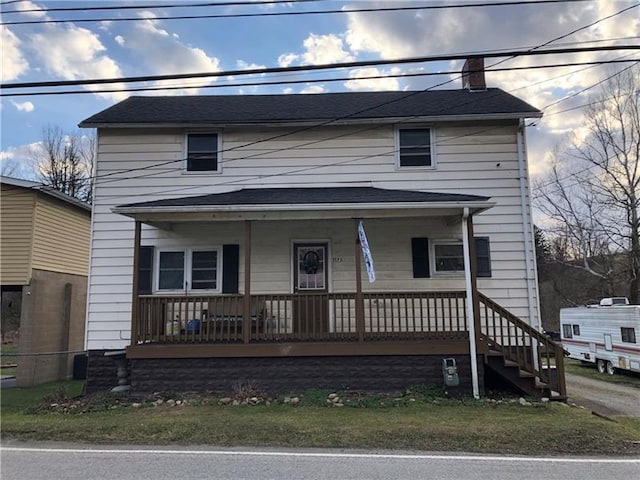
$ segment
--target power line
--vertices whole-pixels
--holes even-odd
[[[306,127],[300,129],[253,142],[233,148],[233,149],[242,148],[264,142],[287,136],[304,131],[330,124],[340,119],[340,118],[322,122],[319,124]],[[105,174],[104,176],[110,176],[119,173],[127,173],[140,170],[148,170],[148,169],[176,162],[176,160],[168,161],[160,164],[146,166],[139,168]],[[571,34],[594,25],[621,13],[629,9],[627,8],[607,17],[602,18],[590,24],[570,32]],[[183,187],[172,191],[185,191],[194,188],[201,188],[204,186],[196,186],[194,187]],[[425,91],[454,81],[457,79],[452,79],[424,90]],[[356,112],[341,118],[347,118],[350,116],[356,115],[363,112]],[[422,92],[413,92],[402,98],[406,98],[411,95],[414,95]],[[163,192],[155,192],[154,195],[166,193],[170,193],[170,191]],[[567,34],[557,38],[564,38],[570,34]],[[554,39],[544,44],[545,45],[558,39]],[[282,149],[279,150],[271,150],[272,153],[282,150]],[[282,173],[274,175],[269,175],[272,176],[282,175]],[[257,177],[253,180],[259,179],[264,177]],[[228,183],[237,183],[237,181],[232,181]],[[391,103],[394,101],[382,103],[384,104]],[[377,108],[381,105],[379,105],[371,108]],[[224,181],[221,185],[227,184]],[[296,173],[294,172],[289,172],[289,174]],[[328,139],[324,139],[320,141],[324,141]],[[323,165],[327,167],[331,165]],[[96,175],[96,179],[100,176]],[[137,177],[129,177],[132,178],[139,178]],[[317,141],[310,143],[317,143]],[[177,161],[183,161],[181,159]],[[349,161],[354,161],[350,159]]]
[[[181,20],[216,19],[291,16],[333,14],[382,12],[397,11],[409,11],[443,9],[449,9],[525,5],[582,2],[591,0],[525,0],[523,1],[508,1],[489,3],[474,3],[443,5],[368,8],[301,11],[224,14],[200,15],[183,15],[144,17],[110,17],[83,19],[79,18],[69,19],[12,21],[0,23],[5,26],[52,24],[73,22],[74,23],[90,23],[107,21],[112,22],[155,20]]]
[[[41,13],[76,11],[84,12],[87,11],[142,10],[181,8],[206,7],[235,6],[246,6],[280,4],[291,4],[293,0],[256,0],[252,1],[241,1],[219,2],[172,4],[131,5],[109,6],[63,7],[13,10],[1,12],[4,14]],[[295,0],[295,3],[300,3],[325,2],[328,0]],[[0,5],[12,3],[21,2],[27,0],[15,0],[11,2],[5,2]]]
[[[628,66],[617,72],[593,84],[574,93],[562,98],[547,105],[543,108],[543,112],[544,111],[551,107],[570,99],[575,97],[601,84],[618,75],[632,68],[640,63],[640,60],[635,60],[633,64]]]
[[[114,89],[70,90],[40,92],[0,93],[0,97],[41,96],[79,94],[122,93],[153,91],[161,91],[226,88],[238,87],[282,85],[324,83],[372,80],[381,79],[408,78],[449,75],[459,73],[459,71],[450,71],[388,74],[354,77],[310,78],[291,80],[282,80],[228,83],[222,84],[176,85]],[[574,66],[589,65],[593,66],[611,64],[634,62],[640,61],[640,59],[616,59],[610,60],[583,62],[550,64],[530,66],[497,68],[486,69],[486,72],[497,72],[569,67]]]
[[[551,49],[545,50],[536,49],[495,52],[470,53],[439,55],[383,60],[359,61],[329,64],[277,67],[197,73],[160,75],[98,79],[34,82],[10,83],[0,84],[0,89],[32,88],[106,84],[113,83],[130,83],[154,81],[218,77],[229,76],[260,75],[274,73],[286,73],[372,66],[435,62],[440,61],[465,60],[471,58],[489,58],[529,56],[613,51],[624,50],[640,50],[640,45],[618,45],[616,46],[607,46],[572,48]]]

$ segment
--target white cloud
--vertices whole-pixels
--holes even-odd
[[[327,91],[324,86],[320,85],[306,85],[300,92],[300,93],[305,94],[313,94],[324,93]]]
[[[253,63],[249,63],[245,61],[241,60],[237,60],[236,64],[238,69],[243,70],[250,70],[263,69],[267,67],[264,65],[257,64]]]
[[[137,62],[136,66],[146,75],[178,74],[191,73],[214,72],[221,71],[218,58],[208,55],[203,49],[186,44],[166,30],[162,28],[159,21],[154,20],[152,12],[144,12],[140,14],[145,20],[136,23],[128,33],[123,47]],[[174,86],[205,85],[216,80],[202,79],[189,79],[155,82],[154,86]],[[168,91],[158,90],[148,94],[192,94],[197,93],[198,89],[180,89]]]
[[[348,81],[344,84],[347,89],[355,91],[368,91],[391,90],[399,90],[400,86],[397,78],[390,78],[385,75],[393,75],[401,73],[401,68],[394,67],[387,71],[373,67],[354,69],[349,72],[349,76],[353,79]],[[363,77],[371,77],[374,76],[382,76],[385,78],[373,79],[363,79]]]
[[[4,150],[0,151],[0,171],[7,176],[32,180],[36,179],[36,174],[34,168],[33,153],[41,149],[41,142],[35,142],[35,143],[10,147]]]
[[[354,58],[350,53],[344,50],[343,40],[337,36],[332,34],[328,35],[319,35],[311,34],[303,43],[306,50],[302,57],[305,64],[312,64],[310,65],[336,63],[352,61]]]
[[[292,53],[286,53],[288,54],[283,54],[279,56],[277,61],[279,66],[285,68],[292,64],[293,62],[297,61],[300,57],[299,55]]]
[[[64,26],[50,25],[45,26],[41,32],[31,35],[29,45],[39,63],[50,73],[61,78],[73,80],[99,78],[114,78],[121,77],[122,73],[117,63],[105,53],[106,49],[96,34],[92,31],[69,24]],[[127,97],[126,93],[115,93],[111,94],[98,94],[105,97],[120,100]],[[110,88],[124,87],[120,84],[110,85]],[[102,87],[98,86],[91,86],[87,89],[94,90]]]
[[[114,37],[114,40],[118,45],[123,46],[125,45],[125,38],[120,35],[116,35],[118,36]]]
[[[35,18],[42,18],[46,16],[46,12],[29,12],[26,10],[42,10],[46,8],[27,0],[25,0],[11,5],[12,10],[16,10],[20,11],[22,15]]]
[[[11,102],[15,107],[18,111],[27,112],[32,112],[35,108],[32,102],[28,101],[24,102],[18,102],[11,100]]]
[[[311,33],[303,42],[304,51],[300,54],[294,53],[286,53],[279,56],[278,61],[279,66],[283,67],[287,67],[294,63],[298,63],[306,65],[318,65],[353,61],[355,59],[350,52],[346,51],[343,40],[338,36],[333,34],[323,35],[318,35]]]
[[[22,43],[20,39],[7,27],[1,29],[2,51],[2,68],[1,77],[2,81],[9,81],[17,78],[29,69],[29,64],[20,48]]]

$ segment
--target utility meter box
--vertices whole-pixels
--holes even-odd
[[[442,367],[444,383],[445,386],[459,386],[459,376],[455,358],[442,358]]]

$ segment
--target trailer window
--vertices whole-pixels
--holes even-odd
[[[563,337],[566,338],[571,338],[573,337],[572,330],[572,325],[562,325],[563,329]]]
[[[573,335],[578,336],[580,335],[580,326],[578,325],[574,325],[572,326],[573,330]]]
[[[634,328],[622,327],[621,326],[621,331],[622,341],[626,343],[636,343],[636,339],[635,330]]]

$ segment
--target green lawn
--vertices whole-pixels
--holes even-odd
[[[614,375],[600,374],[597,370],[595,364],[586,363],[582,364],[579,360],[569,359],[565,359],[565,371],[569,373],[612,383],[623,384],[640,388],[640,375],[631,372],[617,371]]]
[[[127,398],[102,395],[74,402],[68,399],[82,392],[82,384],[76,381],[29,389],[11,389],[2,392],[2,439],[66,441],[94,443],[125,443],[159,445],[175,444],[190,445],[404,449],[410,450],[555,455],[561,454],[640,455],[640,420],[623,418],[615,422],[596,417],[586,410],[557,403],[521,405],[514,401],[495,401],[456,400],[434,397],[430,392],[392,397],[349,397],[342,408],[330,406],[326,401],[326,392],[305,392],[298,405],[279,403],[235,406],[219,405],[219,397],[203,396],[182,398],[174,395],[171,400],[186,400],[186,405],[154,404],[147,401],[136,407]]]

